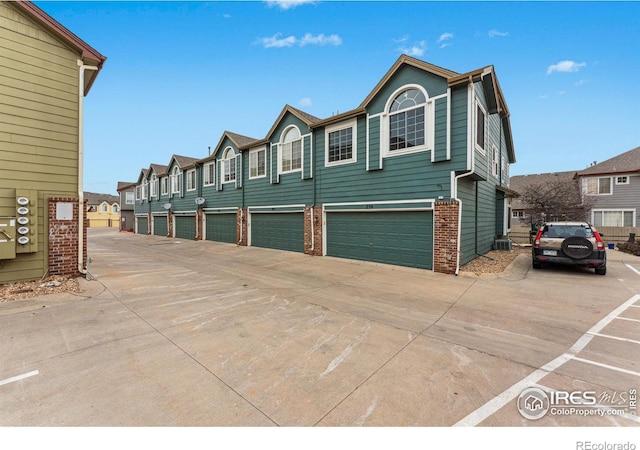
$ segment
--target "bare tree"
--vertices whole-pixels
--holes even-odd
[[[526,207],[526,211],[535,223],[540,223],[546,221],[556,221],[560,220],[575,221],[584,221],[588,220],[589,213],[594,203],[593,198],[588,196],[582,197],[577,180],[551,180],[547,182],[531,185],[524,189],[520,194],[520,200]]]

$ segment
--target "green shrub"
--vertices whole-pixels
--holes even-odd
[[[631,254],[636,256],[640,256],[640,243],[636,242],[632,243],[628,242],[617,243],[617,247],[620,251]]]

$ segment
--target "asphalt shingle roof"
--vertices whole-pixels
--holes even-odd
[[[578,176],[619,173],[640,172],[640,146],[609,159],[577,172]]]

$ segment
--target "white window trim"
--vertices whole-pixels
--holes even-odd
[[[215,168],[215,162],[212,161],[203,165],[203,186],[207,187],[210,186],[215,186],[215,175],[216,177]],[[208,175],[210,172],[212,176],[210,177],[213,179],[209,179]],[[212,168],[211,173],[210,171],[209,169],[211,166]]]
[[[238,168],[234,165],[235,170],[233,179],[226,180],[227,171],[231,161],[233,160],[235,165],[235,150],[231,147],[226,147],[223,153],[223,159],[220,160],[221,178],[221,184],[236,183],[236,180],[238,172]]]
[[[191,169],[186,172],[187,182],[187,186],[186,190],[189,192],[191,191],[195,191],[197,188],[197,174],[195,169]]]
[[[289,126],[282,132],[280,140],[277,145],[278,145],[278,174],[281,175],[302,172],[303,165],[304,161],[304,137],[296,125]],[[298,140],[285,143],[282,139],[293,128],[297,129],[298,131],[300,146],[301,163],[300,168],[284,171],[282,167],[282,162],[283,150],[286,144],[292,145],[294,142],[298,142]]]
[[[486,150],[488,142],[488,119],[485,107],[482,104],[477,96],[474,96],[473,107],[473,120],[472,124],[473,146],[475,150],[479,151],[482,155],[486,155]],[[482,110],[484,117],[484,128],[483,126],[484,134],[484,148],[479,146],[477,142],[477,130],[478,116],[477,111],[478,107]]]
[[[632,223],[631,227],[636,227],[636,215],[637,213],[635,208],[599,208],[591,210],[591,223],[595,223],[595,214],[601,212],[616,212],[620,213],[631,212],[632,214]],[[605,226],[604,224],[600,226]],[[624,216],[623,219],[624,221]]]
[[[144,178],[142,185],[142,190],[141,199],[143,200],[147,200],[148,196],[148,181],[145,179]]]
[[[491,168],[492,175],[497,178],[499,175],[499,168],[501,164],[501,160],[498,148],[497,147],[493,142],[491,145],[492,149]]]
[[[627,175],[622,175],[620,176],[615,176],[615,185],[628,185],[629,183],[629,176]],[[617,181],[620,179],[618,178],[625,178],[625,180],[621,182]]]
[[[108,203],[104,202],[100,204],[100,212],[103,213],[108,213],[109,211],[109,207]]]
[[[413,84],[407,84],[394,91],[388,99],[380,122],[380,141],[381,157],[384,158],[399,156],[421,152],[430,151],[434,148],[435,136],[434,128],[435,128],[434,98],[431,98],[426,90],[421,85]],[[424,95],[426,100],[425,107],[425,127],[424,134],[425,144],[421,146],[412,147],[400,150],[391,151],[389,137],[390,127],[389,123],[391,114],[389,113],[392,103],[399,94],[410,89],[419,89]]]
[[[150,177],[149,188],[149,197],[152,198],[156,198],[158,197],[156,180],[157,182],[157,177],[154,172]]]
[[[251,180],[255,179],[266,178],[267,172],[267,155],[266,146],[261,148],[251,149],[249,152],[249,179]],[[260,152],[264,152],[264,159],[265,163],[264,168],[264,174],[260,175],[259,174],[254,176],[251,175],[252,171],[252,155],[256,155],[260,153]],[[256,156],[256,164],[257,160],[258,156]]]
[[[330,167],[351,164],[357,162],[357,119],[354,119],[344,122],[325,128],[325,167]],[[333,132],[344,130],[350,128],[352,129],[352,157],[344,160],[329,162],[329,134]]]
[[[129,192],[125,192],[125,204],[127,205],[131,205],[135,204],[135,190],[134,192],[128,191]]]

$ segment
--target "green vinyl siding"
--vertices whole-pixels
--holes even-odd
[[[148,231],[148,217],[144,217],[140,216],[141,217],[136,217],[136,233],[139,234],[144,234],[146,235]]]
[[[196,232],[196,220],[195,216],[191,215],[185,216],[174,216],[175,225],[174,230],[174,234],[176,238],[188,239],[195,240]]]
[[[205,219],[206,223],[205,227],[205,239],[214,241],[232,243],[236,243],[237,235],[236,213],[212,214],[206,214]]]
[[[295,212],[297,213],[251,213],[251,245],[262,247],[301,252],[304,250],[304,214]]]
[[[167,236],[168,232],[168,219],[166,215],[162,216],[153,216],[153,234],[157,236]]]
[[[405,212],[395,211],[388,212],[353,213],[347,212],[328,212],[326,221],[327,255],[362,260],[406,266],[431,269],[433,261],[433,212]]]

